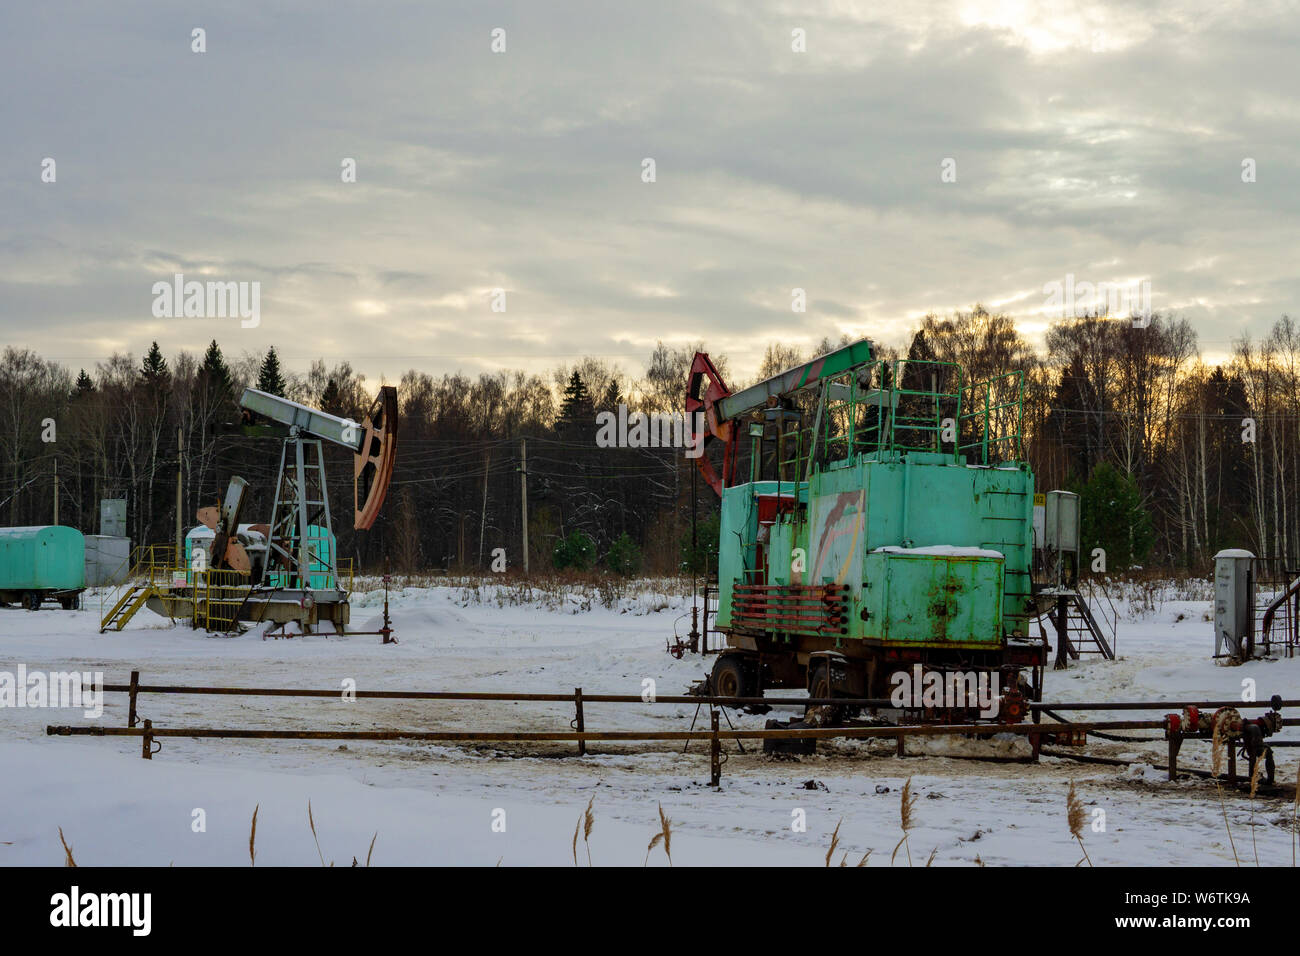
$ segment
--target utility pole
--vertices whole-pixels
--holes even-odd
[[[525,575],[529,572],[528,508],[527,497],[526,438],[521,438],[521,462],[520,466],[521,488],[522,534],[523,568]]]
[[[183,435],[182,428],[178,424],[177,431],[177,469],[176,502],[175,561],[176,565],[181,565],[183,561],[183,541],[182,518],[183,499],[182,492]]]
[[[58,464],[58,458],[54,457],[54,464],[53,493],[53,523],[55,526],[59,525],[59,487]]]
[[[486,507],[488,496],[488,482],[491,458],[491,450],[490,445],[485,453],[485,458],[483,482],[483,490],[480,529],[480,541],[478,553],[478,564],[482,568],[485,536],[486,512]]]

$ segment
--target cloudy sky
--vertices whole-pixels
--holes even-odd
[[[430,372],[549,367],[584,354],[604,355],[636,371],[654,344],[705,340],[747,375],[770,340],[805,345],[845,333],[902,345],[918,316],[984,304],[1014,313],[1031,336],[1044,327],[1047,282],[1150,282],[1152,306],[1188,317],[1212,361],[1245,331],[1260,336],[1282,312],[1300,312],[1300,14],[1295,3],[1252,2],[777,2],[259,3],[5,3],[0,21],[0,344],[32,348],[76,368],[159,341],[168,355],[217,338],[230,356],[273,346],[299,371],[314,357],[350,361],[374,381],[414,367]],[[260,325],[227,318],[155,318],[153,286],[179,272],[191,279],[261,283]],[[806,289],[807,313],[791,312],[791,289]],[[205,30],[206,53],[192,51],[194,28]],[[506,289],[504,313],[491,310],[495,288]],[[42,182],[44,159],[55,160],[55,182]],[[944,159],[955,160],[955,182],[942,182]],[[357,182],[342,182],[342,162],[351,158]],[[505,52],[493,53],[493,30],[504,30]],[[655,182],[643,182],[644,159],[655,160]],[[1242,182],[1248,158],[1257,181]]]

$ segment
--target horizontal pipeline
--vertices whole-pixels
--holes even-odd
[[[747,729],[683,731],[574,731],[570,732],[472,731],[309,731],[197,728],[144,728],[65,726],[47,726],[47,736],[106,736],[271,739],[481,741],[655,741],[759,739],[854,738],[994,734],[1044,735],[1068,729],[1073,731],[1159,729],[1164,727],[1163,721],[1108,721],[1104,722],[1042,725],[1026,724],[915,725],[891,727],[808,728],[804,729]]]
[[[634,703],[705,704],[734,707],[763,705],[808,706],[832,705],[879,708],[896,708],[890,698],[782,698],[698,696],[683,695],[669,696],[659,695],[648,701],[637,695],[605,695],[583,693],[583,703]],[[574,693],[440,692],[358,690],[347,692],[349,697],[383,699],[545,702],[574,702]],[[1220,701],[1183,703],[1171,701],[1154,701],[1049,703],[1027,703],[1031,710],[1168,710],[1192,706],[1207,710],[1230,706],[1240,710],[1272,707],[1271,701]],[[197,694],[302,697],[343,697],[344,691],[340,689],[249,688],[140,684],[135,689],[138,694]],[[125,684],[106,684],[100,689],[107,693],[130,693],[131,687]],[[1282,700],[1281,707],[1300,707],[1300,700]],[[82,690],[92,691],[97,688],[87,684]]]

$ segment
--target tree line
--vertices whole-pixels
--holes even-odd
[[[1300,552],[1300,505],[1290,483],[1300,464],[1300,327],[1283,315],[1261,341],[1242,337],[1222,365],[1205,364],[1188,321],[1155,313],[1146,324],[1100,316],[1053,320],[1039,349],[1030,344],[1011,317],[978,307],[944,316],[926,315],[904,349],[879,348],[880,356],[962,364],[967,384],[1019,369],[1024,372],[1023,448],[1041,490],[1066,487],[1084,495],[1085,546],[1105,545],[1114,571],[1133,564],[1204,570],[1215,551],[1232,546],[1281,557]],[[412,369],[400,377],[399,453],[384,513],[369,533],[352,531],[352,458],[344,449],[325,447],[338,552],[374,569],[386,557],[399,570],[518,567],[523,563],[523,482],[527,483],[529,564],[532,569],[600,564],[622,572],[671,572],[700,557],[691,535],[693,515],[715,527],[713,496],[678,448],[599,448],[595,442],[597,414],[620,406],[654,415],[681,412],[688,370],[695,350],[708,350],[725,377],[727,348],[695,343],[677,349],[660,343],[636,372],[593,356],[537,374],[520,371],[435,376]],[[348,363],[312,362],[305,374],[283,368],[275,349],[229,361],[215,339],[202,355],[183,352],[168,359],[154,342],[140,359],[121,354],[76,373],[29,350],[9,347],[0,355],[0,521],[10,525],[51,523],[57,471],[60,523],[97,533],[100,499],[126,498],[129,534],[135,544],[169,544],[175,538],[178,473],[183,527],[192,528],[197,507],[218,503],[232,474],[251,482],[243,521],[265,521],[270,510],[283,438],[243,426],[237,397],[249,385],[358,421],[371,404],[374,388]],[[847,343],[848,337],[802,353],[786,344],[770,344],[753,382]]]

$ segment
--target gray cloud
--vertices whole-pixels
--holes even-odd
[[[367,4],[329,13],[308,5],[202,10],[166,6],[41,5],[7,9],[0,51],[4,144],[0,165],[0,317],[3,339],[82,366],[157,338],[168,352],[218,339],[232,355],[274,344],[299,369],[316,355],[395,380],[410,365],[432,372],[542,366],[592,352],[634,364],[656,341],[707,341],[748,373],[769,339],[808,344],[843,331],[901,344],[917,316],[985,302],[1032,321],[1049,280],[1150,280],[1154,305],[1191,319],[1211,359],[1243,332],[1262,333],[1281,312],[1297,310],[1297,45],[1300,17],[1285,3],[1169,4],[1154,12],[1137,2],[1053,4],[1014,20],[1014,5],[976,1],[968,4],[606,3]],[[204,278],[261,281],[263,322],[256,330],[221,320],[157,320],[149,313],[153,281],[202,269]],[[789,312],[791,288],[807,289],[809,313]],[[189,52],[193,26],[207,29],[208,53]],[[57,159],[58,183],[39,182],[40,160]],[[507,289],[508,312],[490,312],[489,290]],[[507,29],[507,53],[489,52],[490,30]],[[340,183],[342,158],[358,161],[358,183]],[[808,53],[791,53],[790,30],[807,30]],[[957,183],[939,182],[942,158],[957,160]],[[640,182],[642,158],[656,159],[658,182]],[[1258,162],[1258,182],[1241,182],[1242,158]]]

